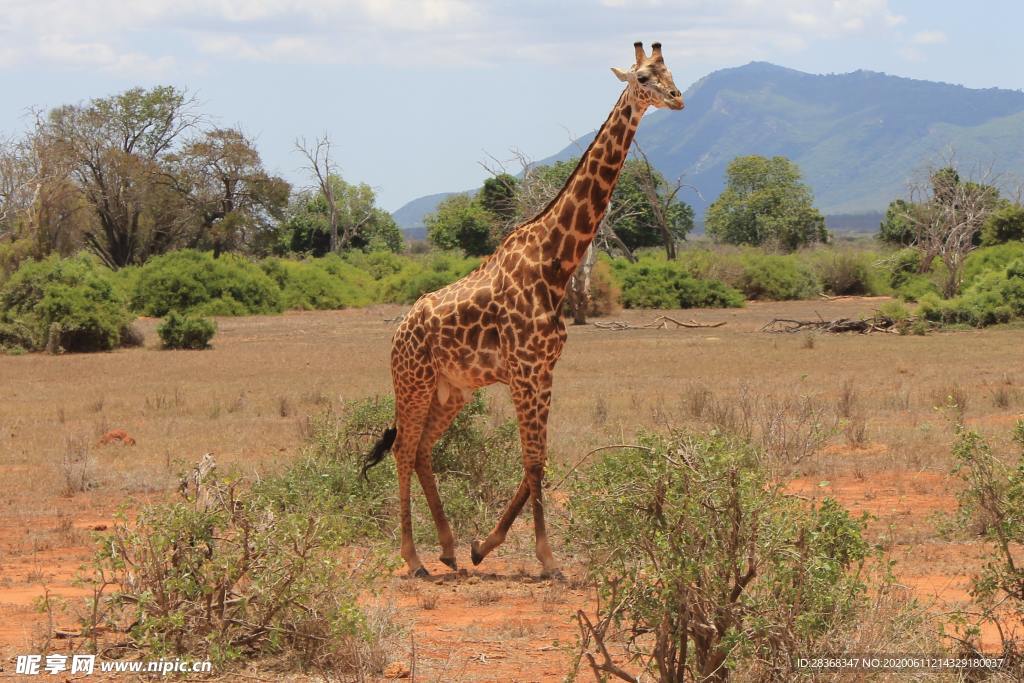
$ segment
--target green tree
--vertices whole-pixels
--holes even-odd
[[[514,220],[516,212],[515,198],[519,183],[515,177],[506,172],[485,180],[477,198],[481,206],[493,215],[499,223],[507,223]]]
[[[645,157],[627,160],[620,175],[619,181],[613,193],[613,229],[620,239],[632,250],[643,247],[664,246],[670,259],[675,257],[675,243],[684,241],[693,227],[694,212],[691,206],[677,198],[681,184],[671,185],[663,175],[647,162]]]
[[[339,242],[341,249],[357,249],[365,251],[381,250],[400,251],[403,244],[402,232],[389,214],[376,206],[376,197],[371,187],[363,182],[357,185],[348,183],[338,176],[332,174],[327,180],[333,197],[338,224],[343,226],[342,233],[348,238]],[[331,222],[331,207],[323,190],[301,192],[293,196],[280,229],[278,252],[306,253],[321,256],[331,252],[332,233]]]
[[[989,216],[982,228],[981,237],[981,243],[984,247],[1008,242],[1024,240],[1024,205],[1005,202]]]
[[[171,157],[173,168],[172,182],[187,200],[195,215],[195,230],[188,243],[191,248],[212,249],[216,258],[223,251],[245,246],[254,251],[264,251],[258,247],[271,232],[276,222],[283,218],[291,186],[281,178],[270,175],[264,170],[260,156],[252,141],[237,129],[212,129],[186,144],[180,153]]]
[[[825,242],[828,238],[824,217],[813,205],[813,198],[810,188],[802,182],[799,166],[781,155],[770,158],[752,155],[735,158],[726,169],[726,190],[709,206],[706,216],[707,233],[719,241],[733,244],[768,245],[790,251],[815,242]]]
[[[889,203],[885,216],[879,227],[878,239],[889,244],[901,246],[910,246],[914,240],[914,230],[912,222],[908,218],[909,212],[913,209],[913,205],[902,199],[897,199]]]
[[[677,188],[672,188],[661,173],[646,164],[644,160],[634,158],[626,161],[613,194],[607,217],[607,224],[612,233],[610,237],[617,247],[629,253],[640,247],[658,246],[664,244],[666,228],[674,241],[683,241],[693,226],[693,208],[676,198]],[[531,219],[551,201],[563,187],[579,162],[578,157],[529,169],[526,179],[518,185],[516,201],[516,223]]]
[[[494,216],[475,199],[463,194],[457,194],[447,198],[440,203],[436,211],[425,218],[428,240],[441,249],[461,249],[469,256],[479,256],[492,253],[496,246],[494,234]]]
[[[180,137],[198,122],[192,111],[192,101],[185,91],[169,86],[158,86],[151,89],[134,88],[112,97],[91,100],[88,104],[60,106],[38,120],[36,135],[69,172],[95,214],[95,223],[87,227],[84,234],[85,243],[108,267],[117,268],[143,261],[149,256],[178,246],[188,232],[190,215],[182,197],[167,182],[165,163]]]

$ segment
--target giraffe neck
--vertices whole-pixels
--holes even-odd
[[[552,266],[544,271],[551,286],[563,293],[567,282],[586,253],[610,204],[611,196],[628,153],[630,146],[646,107],[631,95],[631,88],[627,88],[620,97],[564,187],[537,220],[547,230],[542,239],[543,258]]]

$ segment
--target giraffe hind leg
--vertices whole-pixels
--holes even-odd
[[[436,442],[447,430],[466,402],[465,394],[459,391],[447,392],[446,401],[442,401],[440,391],[432,402],[421,434],[416,461],[416,471],[435,524],[441,549],[440,561],[453,570],[457,570],[458,566],[455,555],[455,540],[443,508],[432,467],[432,449]]]
[[[411,575],[418,577],[428,576],[429,573],[418,558],[413,537],[411,509],[411,476],[416,467],[417,451],[434,391],[432,384],[424,387],[420,382],[414,385],[400,384],[396,382],[396,434],[392,450],[395,458],[398,478],[401,539],[401,555],[405,561]]]

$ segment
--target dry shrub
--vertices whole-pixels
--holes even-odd
[[[599,259],[595,262],[591,272],[588,315],[598,317],[614,314],[621,309],[621,292],[613,277],[610,265],[603,259]]]
[[[870,585],[875,586],[869,602],[859,611],[857,619],[846,621],[809,646],[808,651],[816,656],[859,654],[874,655],[904,653],[912,654],[953,655],[944,645],[941,620],[915,599],[911,588],[895,583],[890,575],[869,578]],[[868,672],[863,669],[838,672],[803,672],[794,678],[833,683],[854,683],[864,680]],[[895,671],[886,673],[872,673],[871,681],[936,681],[936,674],[930,671],[922,672]],[[770,680],[766,671],[756,666],[736,677],[738,682]]]
[[[305,496],[293,496],[291,482],[266,479],[244,489],[238,480],[219,476],[206,459],[183,487],[184,500],[142,507],[134,521],[122,512],[116,519],[111,532],[99,542],[90,573],[81,579],[95,591],[83,629],[95,642],[102,626],[128,634],[122,653],[136,651],[141,658],[180,656],[211,660],[219,669],[245,659],[267,656],[285,659],[297,667],[346,672],[362,670],[364,645],[372,639],[367,617],[355,601],[360,591],[389,567],[374,554],[350,545],[366,532],[358,516],[362,506],[358,499],[337,500],[323,488],[306,487]]]
[[[836,412],[838,416],[845,418],[850,418],[853,414],[859,403],[859,396],[855,385],[852,379],[846,379],[841,388],[839,397],[836,403]]]
[[[864,448],[867,444],[867,421],[864,414],[859,412],[850,416],[841,422],[844,436],[848,445],[853,448]]]
[[[690,386],[688,390],[684,395],[684,405],[689,415],[694,418],[698,419],[702,419],[708,410],[709,406],[714,399],[714,393],[703,385]]]
[[[293,414],[294,410],[291,400],[286,396],[279,396],[277,403],[277,410],[279,417],[286,418]]]
[[[388,664],[405,657],[406,653],[404,644],[405,628],[398,618],[398,608],[391,602],[380,601],[371,603],[364,607],[363,637],[355,639],[355,646],[358,657],[358,672],[380,675]]]
[[[957,383],[953,383],[935,390],[932,395],[933,405],[935,408],[951,410],[959,419],[963,419],[968,405],[968,395],[966,389],[961,385]]]
[[[145,336],[141,328],[135,323],[131,323],[122,328],[120,334],[120,343],[122,347],[143,347],[145,343]]]
[[[497,602],[503,598],[504,594],[495,587],[486,585],[481,587],[469,594],[469,602],[474,605],[481,606],[492,604]]]
[[[992,390],[991,394],[993,406],[997,408],[1004,409],[1009,408],[1016,398],[1016,393],[1012,387],[1012,383],[1008,378],[995,386]]]
[[[88,440],[81,436],[67,437],[59,468],[63,482],[62,495],[69,497],[95,487],[97,483],[93,476],[94,463],[90,452]]]
[[[417,603],[422,610],[433,610],[437,608],[439,598],[437,593],[432,592],[419,595]]]
[[[716,396],[702,387],[693,388],[685,397],[687,407],[691,415],[721,432],[757,445],[769,460],[777,464],[790,465],[796,464],[817,452],[836,431],[839,425],[824,402],[817,397],[801,395],[792,396],[762,395],[753,393],[749,385],[744,383],[739,386],[734,396]]]
[[[829,411],[823,403],[814,397],[804,396],[782,398],[771,396],[762,399],[758,415],[760,426],[759,443],[769,458],[787,464],[795,464],[816,453],[835,432],[836,422],[828,416]]]

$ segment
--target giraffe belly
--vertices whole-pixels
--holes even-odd
[[[496,383],[507,383],[507,373],[498,349],[479,348],[473,349],[462,347],[457,349],[438,349],[435,353],[435,369],[437,376],[437,391],[439,400],[443,403],[447,403],[449,396],[460,391],[464,397],[470,397],[476,389]]]

